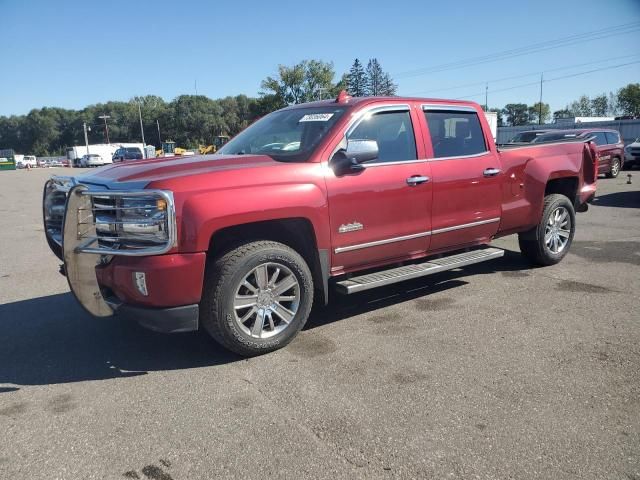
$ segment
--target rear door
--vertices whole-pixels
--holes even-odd
[[[619,133],[615,131],[606,131],[605,134],[607,141],[607,145],[608,153],[611,157],[610,162],[611,167],[613,164],[613,159],[618,158],[620,162],[624,162],[624,144]]]
[[[499,157],[494,144],[486,140],[491,134],[486,123],[472,107],[453,105],[423,105],[424,116],[429,134],[427,140],[427,151],[431,158],[431,170],[433,181],[432,232],[430,250],[434,252],[440,250],[488,242],[497,231],[501,217],[501,187],[503,179]]]
[[[419,118],[418,112],[406,104],[385,104],[371,107],[356,113],[354,122],[347,129],[346,137],[355,140],[374,140],[378,143],[379,155],[377,159],[364,163],[361,171],[339,175],[329,168],[326,178],[329,206],[332,242],[332,271],[333,275],[357,269],[425,255],[428,248],[430,231],[431,177],[430,164],[425,157],[422,133],[414,128]]]
[[[611,153],[605,133],[601,131],[596,131],[586,135],[594,138],[593,139],[594,143],[596,144],[599,155],[598,169],[598,173],[600,174],[609,172],[610,168],[611,158]]]

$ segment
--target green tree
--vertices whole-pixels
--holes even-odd
[[[607,95],[603,93],[603,94],[597,96],[591,99],[591,109],[594,116],[598,116],[602,117],[606,116],[609,109]]]
[[[361,97],[366,95],[366,74],[362,64],[357,57],[354,61],[348,74],[347,90],[350,95],[356,97]]]
[[[297,104],[317,100],[333,91],[334,87],[333,79],[335,75],[332,62],[325,62],[317,60],[305,60],[291,67],[279,64],[277,77],[268,77],[261,82],[261,96],[274,95],[280,104]]]
[[[511,126],[526,125],[529,119],[528,110],[528,106],[525,104],[520,103],[516,104],[508,104],[502,109],[502,113],[506,118],[507,124]]]
[[[534,124],[544,124],[549,120],[550,116],[550,108],[549,104],[537,102],[528,108],[529,123]]]
[[[619,90],[617,96],[620,109],[624,115],[640,116],[640,83],[633,84],[629,84]]]
[[[386,96],[395,96],[397,91],[397,84],[394,83],[389,73],[385,72],[382,77],[381,95]]]
[[[569,109],[574,117],[584,116],[586,117],[593,116],[591,101],[589,97],[583,94],[578,100],[571,103]]]
[[[553,119],[556,120],[561,119],[570,118],[573,116],[567,105],[564,109],[558,110],[553,112]]]
[[[366,69],[366,94],[369,96],[378,96],[383,95],[384,83],[384,73],[379,62],[376,58],[369,59]]]

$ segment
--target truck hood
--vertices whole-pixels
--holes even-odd
[[[130,161],[106,166],[87,174],[79,176],[78,180],[83,183],[105,186],[110,189],[131,188],[143,188],[153,182],[162,182],[180,177],[208,174],[232,170],[242,170],[285,167],[286,163],[276,161],[265,155],[200,155],[196,156],[183,156]]]

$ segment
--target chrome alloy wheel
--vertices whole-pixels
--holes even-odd
[[[301,297],[299,281],[289,268],[279,263],[270,262],[261,264],[249,272],[240,282],[236,290],[233,302],[236,322],[242,331],[254,338],[264,339],[277,335],[286,329],[293,320],[300,304]]]
[[[545,228],[545,236],[544,238],[545,244],[551,253],[557,254],[563,251],[566,247],[569,241],[571,229],[571,218],[568,211],[565,207],[557,207],[551,214]]]
[[[613,161],[611,168],[611,174],[614,178],[615,177],[619,174],[620,167],[620,163],[617,159]]]

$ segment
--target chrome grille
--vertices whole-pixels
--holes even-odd
[[[45,231],[48,240],[60,247],[62,243],[62,235],[64,216],[68,191],[77,182],[71,177],[52,177],[45,185],[43,199],[43,216]]]
[[[45,184],[43,199],[43,212],[45,232],[50,247],[58,257],[62,258],[63,231],[80,242],[76,250],[83,253],[138,256],[163,254],[175,247],[177,242],[175,210],[172,192],[157,190],[143,190],[122,191],[99,189],[78,183],[71,177],[54,177]],[[76,202],[75,212],[67,212],[69,191],[82,197],[86,201]]]

